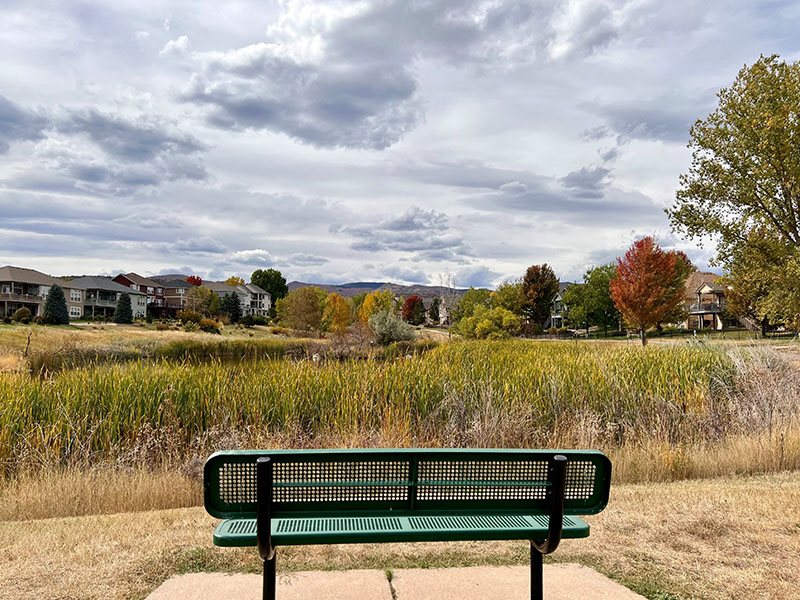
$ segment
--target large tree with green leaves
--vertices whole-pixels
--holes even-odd
[[[690,238],[713,238],[717,248],[716,262],[724,266],[730,284],[742,282],[740,265],[747,262],[749,272],[763,283],[763,295],[752,296],[749,308],[759,320],[768,319],[797,322],[800,315],[798,303],[784,302],[792,297],[793,279],[787,275],[789,264],[800,263],[800,63],[786,63],[774,55],[761,58],[752,65],[743,67],[730,87],[719,91],[717,109],[691,128],[689,146],[692,150],[692,161],[689,171],[681,176],[675,204],[668,212],[674,230]]]
[[[472,316],[477,306],[491,307],[491,292],[487,289],[470,287],[469,290],[462,295],[453,313],[453,323],[457,323],[461,320]]]
[[[58,285],[52,285],[48,292],[43,311],[43,319],[46,324],[53,324],[60,325],[69,323],[69,318],[66,300],[62,287]]]
[[[521,309],[524,315],[532,322],[543,327],[550,315],[552,302],[559,290],[559,282],[552,268],[546,264],[530,266],[523,277],[522,284],[523,300]]]

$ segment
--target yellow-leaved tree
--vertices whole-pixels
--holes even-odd
[[[324,306],[323,317],[323,329],[340,335],[345,333],[350,322],[350,308],[346,300],[339,294],[334,292],[327,295]]]
[[[366,324],[372,315],[382,311],[389,313],[393,312],[395,304],[395,295],[389,290],[385,290],[381,292],[376,291],[367,295],[359,310],[358,319]]]

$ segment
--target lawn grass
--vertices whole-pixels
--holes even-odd
[[[593,567],[653,600],[776,600],[796,598],[800,579],[800,472],[760,476],[614,486],[607,510],[588,519],[593,534],[586,540],[565,540],[551,559],[562,562],[577,562]],[[199,508],[0,523],[0,599],[55,598],[78,600],[131,600],[143,598],[172,574],[201,571],[261,572],[256,549],[215,548],[210,539],[216,521]],[[384,571],[402,568],[528,564],[528,545],[524,542],[463,542],[451,543],[316,546],[279,548],[278,572],[305,570],[380,569]]]

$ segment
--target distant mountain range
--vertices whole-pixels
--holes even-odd
[[[312,286],[321,288],[330,293],[335,292],[348,299],[361,293],[371,293],[375,291],[391,290],[395,294],[406,297],[413,295],[417,295],[423,298],[433,298],[451,294],[462,295],[468,289],[458,288],[449,288],[444,286],[404,285],[388,282],[356,282],[341,284],[324,284],[293,281],[287,284],[290,291],[300,288]]]

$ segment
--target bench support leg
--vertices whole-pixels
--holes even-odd
[[[542,563],[543,555],[536,547],[533,541],[531,541],[531,559],[530,570],[531,600],[543,600],[543,582]]]
[[[275,600],[276,596],[276,555],[274,554],[270,560],[264,560],[263,584],[262,599],[265,600]]]

